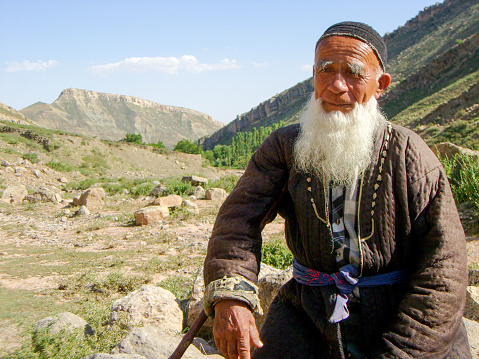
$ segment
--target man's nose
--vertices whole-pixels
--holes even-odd
[[[328,89],[332,92],[337,94],[339,93],[346,92],[348,89],[345,79],[341,73],[342,72],[336,72],[331,80],[330,85],[329,83]]]

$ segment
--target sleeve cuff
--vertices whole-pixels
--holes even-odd
[[[239,300],[247,304],[254,313],[263,314],[262,308],[261,308],[258,295],[258,287],[254,284],[245,278],[240,276],[232,277],[226,277],[213,281],[206,286],[203,302],[205,311],[208,316],[213,317],[214,315],[214,307],[217,302],[226,299],[230,299]]]

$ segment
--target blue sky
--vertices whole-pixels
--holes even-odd
[[[375,28],[381,35],[393,31],[426,7],[437,2],[430,0],[415,0],[387,1],[381,0],[305,1],[229,0],[95,0],[0,0],[0,101],[18,110],[39,101],[50,103],[56,99],[62,90],[70,87],[101,92],[135,96],[162,104],[189,108],[209,114],[216,120],[226,123],[260,103],[311,76],[314,44],[325,29],[336,22],[350,20],[366,22]]]

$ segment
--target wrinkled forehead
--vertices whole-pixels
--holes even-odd
[[[323,39],[317,44],[315,55],[315,65],[319,62],[336,62],[357,63],[368,64],[374,66],[380,66],[380,63],[373,49],[366,43],[353,37],[343,36],[331,36]]]

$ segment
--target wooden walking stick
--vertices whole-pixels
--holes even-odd
[[[194,338],[208,317],[207,316],[204,310],[202,310],[188,331],[183,337],[177,347],[173,353],[168,359],[180,359],[189,346],[192,342]]]

